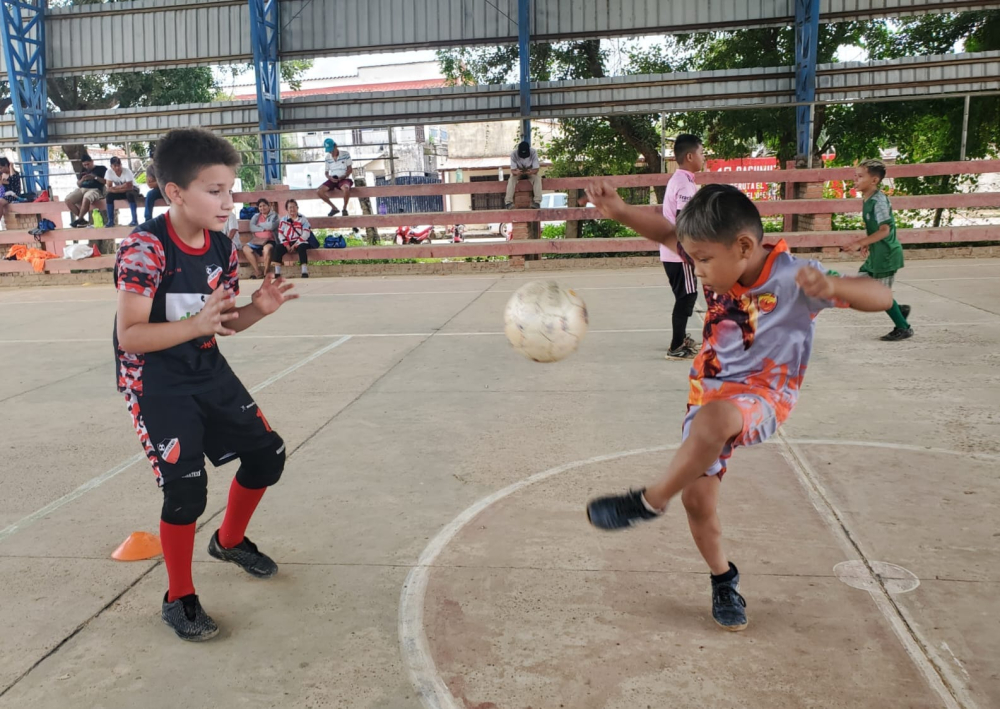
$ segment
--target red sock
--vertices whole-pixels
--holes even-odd
[[[168,603],[195,592],[192,577],[192,560],[196,527],[195,523],[184,525],[175,525],[160,520],[160,534],[165,564],[167,568],[169,589],[168,594]]]
[[[224,548],[232,548],[239,544],[243,541],[246,529],[253,514],[267,488],[250,489],[243,486],[234,478],[231,485],[226,512],[221,526],[218,533],[219,543]]]

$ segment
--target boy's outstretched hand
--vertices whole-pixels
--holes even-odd
[[[287,282],[281,277],[275,278],[269,273],[265,277],[261,286],[252,296],[252,302],[261,315],[269,315],[275,312],[286,302],[299,297],[297,293],[290,292],[295,286],[291,283]]]
[[[605,180],[599,180],[592,183],[585,191],[587,198],[601,213],[604,218],[617,220],[622,211],[627,206],[615,187]]]
[[[239,313],[233,310],[235,301],[231,294],[224,287],[219,287],[209,296],[201,310],[193,319],[197,326],[199,336],[206,336],[219,335],[228,336],[236,333],[225,324],[239,317]]]
[[[796,282],[805,294],[810,297],[826,300],[832,300],[835,296],[836,289],[832,278],[812,266],[806,266],[799,269],[796,275]]]

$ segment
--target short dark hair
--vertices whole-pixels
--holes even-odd
[[[110,159],[110,164],[121,164],[121,160],[120,158],[116,156],[112,156]]]
[[[884,162],[879,159],[869,159],[862,161],[858,166],[865,169],[870,176],[878,177],[880,182],[884,180],[886,175],[886,167]]]
[[[271,203],[264,197],[262,197],[257,200],[256,205],[259,207],[262,203],[271,206]]]
[[[295,204],[297,206],[299,205],[295,199],[290,199],[286,201],[285,205],[285,209],[287,210],[291,204]]]
[[[157,143],[154,162],[157,181],[164,186],[169,183],[174,183],[183,189],[187,188],[203,169],[219,165],[227,165],[235,170],[241,163],[241,157],[230,142],[204,129],[190,128],[171,130]]]
[[[678,238],[701,242],[715,242],[732,246],[740,232],[750,232],[759,242],[763,237],[763,228],[759,212],[754,203],[743,192],[731,185],[711,184],[705,186],[696,193],[678,214],[676,223]]]
[[[0,167],[7,167],[11,165],[11,164],[8,158],[0,156]]]
[[[84,154],[80,156],[80,161],[83,162],[89,162],[87,161],[93,162],[93,159],[89,154],[85,153]]]
[[[678,135],[674,142],[674,153],[675,159],[678,165],[682,164],[690,153],[696,151],[699,146],[703,144],[701,138],[693,134],[685,134]]]

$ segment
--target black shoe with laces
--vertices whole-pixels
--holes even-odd
[[[723,628],[730,631],[739,631],[745,629],[748,623],[746,612],[746,601],[739,592],[739,571],[730,561],[730,571],[733,577],[722,581],[712,577],[712,611],[714,620]]]
[[[218,634],[219,628],[210,616],[205,612],[200,603],[197,595],[192,594],[179,598],[172,602],[168,602],[166,593],[162,602],[161,617],[164,623],[173,629],[176,635],[183,640],[198,642],[209,640]]]
[[[654,519],[662,515],[650,511],[643,500],[643,490],[633,490],[628,493],[597,498],[588,503],[587,511],[588,519],[592,525],[601,529],[612,530],[627,528],[641,521]]]
[[[914,334],[912,328],[900,328],[896,327],[889,333],[879,338],[884,341],[899,341],[911,338]]]
[[[269,578],[278,572],[277,564],[266,555],[259,551],[256,545],[246,537],[236,546],[228,549],[221,546],[218,539],[218,531],[216,531],[211,538],[208,550],[209,555],[217,559],[237,564],[248,573],[258,578]]]

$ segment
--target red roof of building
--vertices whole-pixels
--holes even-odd
[[[346,85],[303,89],[296,91],[282,91],[281,98],[287,98],[331,94],[388,91],[399,91],[415,89],[441,88],[447,85],[446,79],[430,79],[399,82]],[[243,94],[235,96],[236,100],[256,99],[256,93],[251,94]]]

